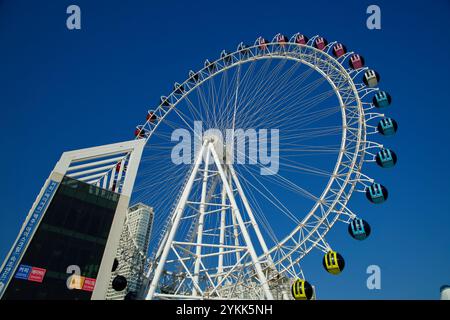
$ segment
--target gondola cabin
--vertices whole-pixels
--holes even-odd
[[[137,126],[134,132],[135,137],[140,139],[142,138],[146,138],[149,134],[148,130],[145,129],[141,126]]]
[[[285,35],[279,34],[276,37],[276,41],[279,45],[280,47],[284,47],[288,41],[288,39]]]
[[[176,94],[181,95],[185,92],[185,91],[184,87],[180,84],[179,83],[175,83],[174,86],[174,90]]]
[[[380,80],[380,76],[379,75],[376,71],[372,70],[368,70],[364,73],[363,80],[364,84],[367,86],[372,88],[377,86]]]
[[[262,51],[266,50],[267,48],[268,41],[265,39],[261,37],[257,40],[258,49]]]
[[[240,52],[242,56],[246,57],[249,56],[250,51],[247,45],[246,45],[242,43],[240,43],[238,47],[238,51]]]
[[[194,72],[194,71],[191,70],[189,73],[189,81],[193,83],[197,83],[199,80],[199,74]]]
[[[297,34],[295,37],[295,43],[299,44],[304,45],[307,43],[309,39],[304,35],[301,34]]]
[[[368,187],[366,189],[366,196],[369,201],[373,203],[378,204],[382,203],[386,201],[388,197],[388,192],[386,188],[380,184],[379,183],[375,183]]]
[[[375,158],[376,162],[380,167],[385,168],[390,168],[395,166],[397,162],[397,156],[394,151],[393,151],[389,149],[383,148],[376,154]]]
[[[227,66],[228,65],[231,63],[232,59],[232,58],[231,54],[230,54],[224,50],[223,50],[221,54],[221,60],[222,58],[224,62]]]
[[[328,43],[326,39],[322,37],[317,37],[314,42],[314,47],[320,50],[324,50]]]
[[[215,63],[211,62],[207,59],[206,61],[205,59],[204,67],[207,68],[207,69],[210,73],[215,71],[216,70],[216,66]]]
[[[391,104],[392,100],[391,96],[386,92],[384,91],[378,91],[374,96],[372,100],[373,104],[378,108],[385,108],[389,106]]]
[[[365,64],[364,58],[358,54],[354,54],[350,57],[349,62],[349,67],[355,70],[362,68]]]
[[[312,286],[306,281],[302,279],[297,279],[292,285],[291,289],[291,293],[294,299],[297,300],[310,300],[313,296],[314,290]]]
[[[380,121],[377,126],[377,131],[381,134],[386,136],[390,136],[394,135],[397,131],[398,129],[398,125],[396,121],[394,119],[390,118],[385,118],[381,120]]]
[[[171,104],[168,98],[169,97],[163,96],[161,96],[160,101],[160,105],[167,107],[171,106]]]
[[[337,58],[341,57],[342,56],[347,52],[346,47],[342,44],[338,43],[333,46],[333,55]]]
[[[147,122],[154,123],[157,118],[153,111],[149,111],[146,117]]]
[[[342,256],[338,253],[334,251],[330,250],[324,255],[323,260],[323,266],[327,272],[328,272],[334,275],[340,274],[344,269],[345,265],[345,262]]]
[[[355,218],[349,223],[348,227],[348,231],[352,238],[353,238],[357,240],[364,240],[369,236],[371,232],[371,228],[369,224],[364,220],[363,219]]]

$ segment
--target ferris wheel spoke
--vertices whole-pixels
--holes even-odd
[[[232,110],[231,106],[233,105],[234,97],[233,93],[235,92],[235,88],[237,85],[239,73],[234,71],[230,80],[224,82],[223,88],[224,92],[222,102],[219,119],[220,119],[220,129],[226,129],[230,122],[229,119]],[[228,80],[229,76],[228,75],[228,71],[224,71],[224,77]]]
[[[164,192],[164,194],[172,196],[173,195],[177,192],[177,191],[172,187],[177,185],[176,181],[172,181],[175,179],[171,178],[167,178],[167,184],[165,185],[161,185],[161,183],[157,184],[156,184],[154,188],[153,185],[149,184],[145,184],[149,186],[146,189],[142,190],[142,189],[137,191],[144,191],[141,196],[143,198],[157,191],[158,189],[158,192]],[[159,203],[164,201],[161,199],[157,203],[153,204],[156,206]]]
[[[201,119],[200,120],[209,126],[211,124],[210,107],[208,104],[208,101],[206,97],[205,99],[205,94],[203,89],[200,85],[195,91],[196,92],[197,100],[202,111],[203,110],[205,116]]]
[[[257,123],[262,118],[273,126],[279,125],[283,125],[285,121],[281,115],[282,114],[287,114],[290,118],[297,119],[303,123],[308,123],[308,119],[305,120],[304,117],[307,116],[311,117],[318,114],[325,112],[324,107],[314,111],[307,113],[311,109],[327,99],[334,92],[330,91],[323,94],[319,94],[310,98],[306,103],[301,100],[291,103],[283,103],[281,108],[277,106],[274,106],[267,104],[268,107],[264,108],[259,115],[259,118],[255,118],[253,122]],[[326,108],[331,112],[331,114],[339,112],[340,108],[336,106]],[[281,112],[270,113],[270,109],[277,110]],[[294,122],[289,122],[291,125],[296,122],[292,121]],[[283,107],[288,106],[290,107]]]
[[[332,173],[321,170],[304,165],[290,164],[283,162],[284,163],[280,163],[280,165],[284,170],[301,174],[313,175],[322,177],[326,177],[328,178],[332,177]]]
[[[303,115],[308,114],[307,112],[333,96],[334,93],[332,89],[319,94],[312,96],[307,99],[301,99],[289,101],[283,103],[282,112],[285,109],[286,112],[292,111],[293,115],[297,115],[297,117]],[[339,111],[340,106],[334,107]],[[320,108],[325,108],[324,106]]]
[[[292,108],[291,110],[284,110],[282,109],[278,112],[270,113],[270,110],[262,110],[262,113],[258,115],[258,117],[253,116],[247,120],[250,126],[255,125],[258,123],[264,122],[266,126],[274,128],[285,129],[299,129],[307,125],[311,126],[315,121],[322,120],[335,115],[340,112],[340,108],[335,106],[330,107],[324,106],[318,110],[307,112],[305,111],[303,112],[299,109]],[[285,114],[293,121],[286,122],[286,120],[281,117],[280,112]],[[314,102],[314,106],[321,102],[319,101]],[[274,107],[273,111],[281,108]]]
[[[249,85],[241,91],[243,93],[241,94],[243,101],[244,101],[255,94],[255,93],[259,93],[262,88],[264,88],[265,80],[266,82],[269,77],[267,75],[268,70],[272,63],[272,59],[267,59],[261,67],[257,70],[255,75],[253,75],[251,81],[254,85],[253,88],[255,88],[253,91],[249,89],[250,85]],[[275,72],[275,70],[272,71]]]
[[[261,107],[272,108],[272,106],[276,106],[272,101],[277,93],[281,98],[278,99],[286,99],[286,96],[289,96],[289,91],[288,91],[284,90],[281,95],[278,91],[269,91],[269,88],[265,88],[265,90],[258,91],[257,95],[255,95],[254,99],[248,103],[254,109]],[[291,93],[295,94],[300,95],[297,100],[301,100],[301,93],[305,96],[311,92],[323,82],[319,79],[308,85],[301,88],[300,87],[305,80],[312,74],[308,72],[304,72],[298,82],[296,87],[293,87],[290,91]],[[254,101],[260,101],[257,103]]]
[[[226,111],[229,99],[228,94],[230,86],[229,87],[228,71],[224,71],[221,76],[220,83],[220,93],[217,97],[218,102],[217,115],[216,114],[217,125],[221,130],[225,129],[224,124],[225,126],[224,119],[224,115],[228,114]]]
[[[276,106],[271,103],[271,99],[277,94],[279,94],[277,87],[272,88],[273,83],[278,82],[273,80],[272,79],[272,83],[265,87],[255,89],[253,95],[249,101],[243,101],[242,100],[240,110],[246,113],[243,116],[242,122],[244,123],[248,122],[248,118],[257,114],[263,114],[261,115],[270,114],[275,110],[276,110]],[[280,86],[285,82],[280,81],[281,84],[276,83]]]
[[[247,109],[247,103],[244,102],[258,94],[260,94],[262,89],[264,89],[265,80],[266,81],[271,77],[269,76],[265,76],[272,62],[269,58],[260,69],[257,74],[256,74],[252,80],[254,84],[254,90],[249,90],[248,87],[244,88],[241,92],[240,102],[240,106],[239,110],[242,111]]]
[[[299,223],[299,221],[295,215],[280,202],[276,196],[274,196],[272,192],[271,192],[263,185],[256,178],[255,180],[262,189],[266,190],[267,194],[261,191],[260,188],[253,183],[242,174],[239,174],[239,179],[243,179],[242,180],[247,182],[249,186],[250,186],[265,198],[274,206],[281,212],[284,214],[295,223]],[[254,178],[253,174],[248,168],[244,167],[245,170]],[[236,172],[239,172],[239,169],[236,168]]]
[[[251,109],[255,107],[255,103],[256,99],[263,100],[267,96],[271,94],[271,89],[274,83],[273,78],[274,80],[281,71],[285,64],[285,61],[281,61],[271,72],[271,73],[264,78],[266,78],[255,90],[249,91],[253,93],[250,97],[249,101],[244,100],[241,98],[239,109],[244,111],[248,114],[252,113]],[[249,96],[245,95],[244,97],[246,98]]]
[[[338,145],[321,145],[311,144],[291,143],[285,143],[283,148],[274,149],[274,151],[282,151],[285,153],[289,153],[316,152],[329,152],[336,153],[336,154],[340,152],[340,146]]]
[[[316,202],[318,201],[318,198],[303,188],[297,185],[288,179],[278,174],[274,175],[261,176],[260,180],[265,180],[273,183],[286,190],[296,194],[306,199]],[[266,190],[270,192],[258,178],[256,174],[252,173],[253,176],[258,183]],[[251,169],[246,168],[250,172]]]
[[[253,100],[247,104],[252,106],[249,111],[251,113],[257,109],[257,108],[261,108],[262,114],[273,111],[272,107],[276,110],[283,100],[287,102],[289,95],[290,97],[289,91],[281,90],[285,84],[289,79],[290,73],[286,73],[285,78],[278,81],[272,81],[272,83],[276,83],[278,85],[272,89],[272,87],[266,88],[260,92],[263,94],[255,96]],[[309,76],[309,73],[305,73],[305,77],[300,80],[298,86]],[[295,88],[291,91],[295,92]]]
[[[316,201],[319,199],[311,193],[302,188],[279,174],[274,172],[274,174],[261,176],[261,177],[266,178],[276,178],[286,183],[293,188],[300,192],[300,194],[306,198]],[[262,169],[264,168],[257,160],[250,157],[248,157],[250,161],[256,164],[252,167],[257,167],[258,169]],[[243,166],[245,170],[250,173],[256,178],[256,175],[254,174],[250,171],[252,166]],[[237,153],[246,157],[246,155],[242,153],[239,149],[236,149]]]
[[[335,107],[331,107],[331,108],[326,109],[316,113],[316,112],[308,114],[308,115],[303,118],[300,124],[298,124],[298,129],[310,128],[308,126],[309,125],[310,126],[315,123],[319,121],[327,119],[335,115],[339,112],[339,109]]]
[[[257,219],[261,224],[266,232],[273,242],[274,244],[278,244],[279,242],[275,233],[268,220],[264,214],[262,209],[254,193],[247,180],[242,180],[242,181],[245,187],[246,186],[245,190],[249,196],[250,203],[252,204],[254,212],[256,215]]]
[[[292,140],[300,142],[305,140],[318,138],[330,136],[341,136],[342,134],[340,127],[336,126],[329,126],[327,127],[315,127],[311,128],[303,129],[292,128],[282,127],[283,133],[282,137],[283,141],[283,144],[288,143],[286,142]]]
[[[252,106],[253,102],[257,100],[254,94],[249,97],[253,98],[248,102],[245,100],[250,94],[256,92],[258,96],[261,96],[260,100],[264,100],[269,101],[271,96],[277,93],[282,86],[288,81],[290,76],[292,72],[298,68],[298,64],[293,65],[280,79],[276,79],[279,81],[274,81],[274,80],[278,74],[282,69],[280,69],[284,66],[284,62],[279,64],[280,68],[277,68],[277,73],[276,73],[266,78],[271,80],[265,85],[267,86],[260,87],[256,89],[251,88],[248,93],[241,98],[240,105],[240,110],[246,110],[248,106]]]
[[[187,95],[183,101],[185,101],[187,106],[192,116],[191,118],[194,119],[198,120],[202,119],[202,115],[201,115],[199,106],[195,106],[191,100],[188,95]]]
[[[210,80],[211,84],[211,94],[212,114],[212,118],[214,122],[213,124],[215,128],[219,127],[217,114],[219,105],[220,105],[219,101],[221,97],[219,93],[216,88],[215,81],[216,77],[214,77]],[[224,78],[220,77],[220,81],[224,80],[222,79]],[[219,84],[219,89],[220,87],[220,82]]]
[[[167,172],[162,173],[158,175],[154,175],[150,174],[147,176],[149,176],[147,180],[143,180],[143,183],[145,183],[145,186],[140,187],[141,188],[150,188],[148,189],[154,188],[157,186],[165,188],[170,189],[170,185],[166,184],[169,182],[172,182],[177,180],[177,175],[175,174],[180,174],[184,172],[183,170],[179,169],[175,171],[171,171],[174,173],[169,176],[168,177]],[[140,191],[139,187],[136,190],[136,191]]]

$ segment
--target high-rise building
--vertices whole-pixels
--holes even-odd
[[[111,270],[117,250],[144,144],[144,140],[134,140],[125,142],[72,151],[64,153],[50,174],[28,214],[17,238],[2,265],[0,271],[0,299],[59,299],[72,300],[105,299],[111,275]]]
[[[139,203],[131,207],[130,206],[127,216],[121,235],[119,246],[116,256],[116,264],[113,271],[107,295],[107,299],[112,300],[122,300],[127,298],[131,299],[138,298],[140,295],[144,278],[144,271],[154,215],[153,208],[141,203]],[[113,281],[119,276],[126,279],[126,287],[122,290],[116,290],[113,286]]]

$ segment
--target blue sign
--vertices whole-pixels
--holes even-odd
[[[23,265],[21,264],[18,268],[16,274],[15,273],[15,278],[19,279],[28,280],[29,275],[32,269],[32,267],[27,265]]]
[[[20,261],[24,252],[24,248],[26,248],[29,243],[31,238],[45,211],[59,184],[51,179],[46,188],[44,193],[38,203],[28,220],[25,227],[22,231],[15,243],[12,250],[9,255],[3,268],[0,273],[0,298],[3,294],[5,289],[17,267],[17,265]]]

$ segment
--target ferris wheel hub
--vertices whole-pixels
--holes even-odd
[[[215,144],[219,143],[219,142],[223,144],[222,137],[219,136],[219,134],[211,132],[207,132],[204,137],[203,142],[209,142]]]
[[[203,139],[203,143],[206,143],[211,145],[217,153],[222,164],[226,163],[231,165],[233,156],[232,144],[228,144],[224,142],[224,138],[220,133],[213,130],[208,130],[204,135]]]

